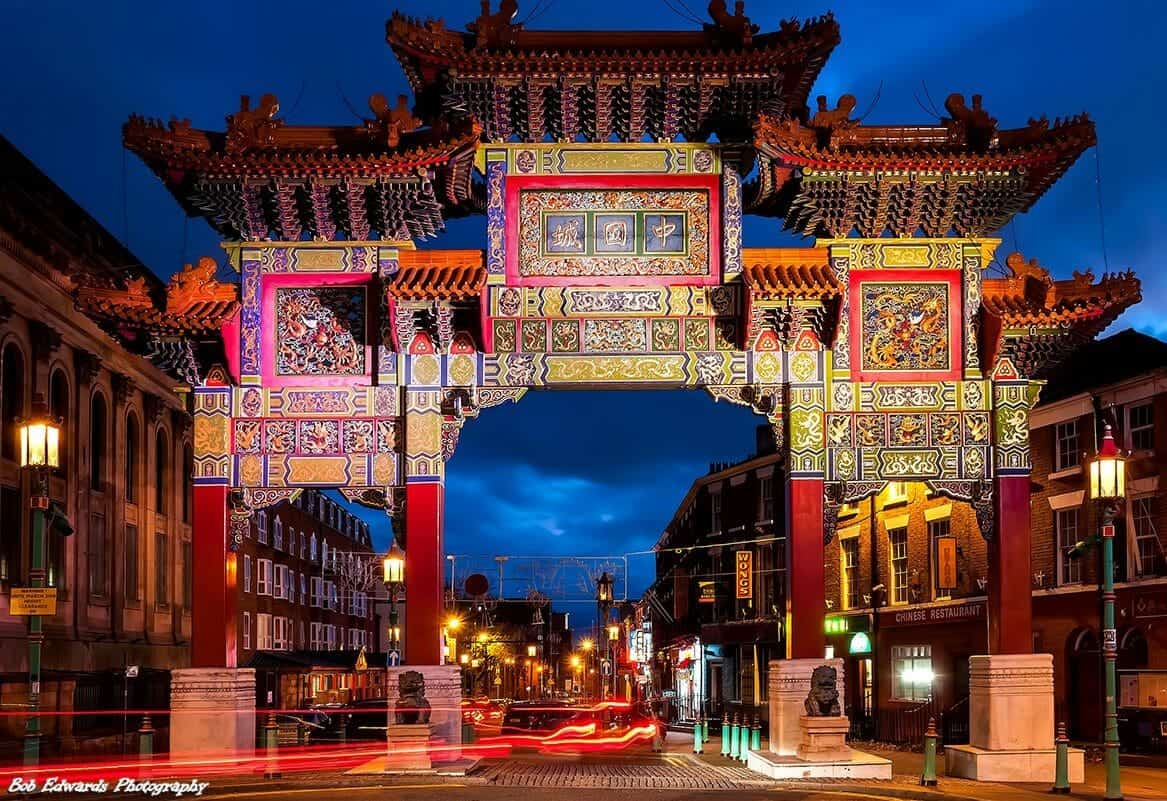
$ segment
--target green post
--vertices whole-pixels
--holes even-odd
[[[154,729],[149,715],[147,713],[143,718],[138,731],[139,754],[141,761],[148,761],[152,759],[153,753]]]
[[[739,753],[739,725],[737,712],[735,713],[731,721],[730,728],[730,748],[728,756],[732,759],[738,759]]]
[[[269,712],[266,721],[264,729],[267,762],[264,775],[265,779],[282,778],[278,766],[278,726],[274,712]]]
[[[1057,794],[1068,794],[1071,789],[1068,777],[1068,762],[1069,740],[1064,722],[1058,724],[1056,739],[1055,738],[1056,754],[1055,783],[1050,792]]]
[[[43,623],[40,615],[30,615],[28,640],[29,646],[29,688],[28,715],[26,719],[24,749],[24,763],[28,768],[39,765],[41,735],[40,706],[40,695],[43,635]],[[31,542],[30,583],[33,588],[43,588],[45,584],[45,513],[49,506],[47,474],[44,468],[34,468],[31,506],[33,513]]]
[[[751,742],[750,746],[751,750],[761,750],[761,728],[760,717],[755,713],[751,730]]]
[[[1117,504],[1107,503],[1103,513],[1102,539],[1103,553],[1103,638],[1102,647],[1105,671],[1105,694],[1106,702],[1104,748],[1104,757],[1106,780],[1105,801],[1122,801],[1119,762],[1119,742],[1117,725],[1116,676],[1117,641],[1115,623],[1115,604],[1113,542],[1115,531],[1113,521],[1117,515]]]
[[[927,730],[924,739],[924,764],[920,782],[921,786],[933,787],[937,785],[936,767],[937,745],[939,737],[935,725],[935,719],[930,716]]]
[[[704,729],[703,722],[699,714],[694,729],[694,754],[703,754],[703,747]]]
[[[730,723],[728,714],[723,711],[723,720],[721,726],[721,755],[728,757],[730,753]]]
[[[709,742],[710,738],[709,729],[709,717],[703,717],[703,738],[705,742]]]
[[[739,731],[739,741],[737,751],[737,756],[740,761],[745,762],[749,751],[750,730],[748,718],[743,712],[741,724]]]

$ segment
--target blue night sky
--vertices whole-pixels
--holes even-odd
[[[202,254],[220,255],[215,234],[202,220],[187,220],[158,180],[121,148],[120,127],[129,114],[189,117],[195,126],[221,130],[243,94],[277,93],[283,118],[294,124],[353,124],[373,91],[393,97],[409,88],[384,39],[384,24],[395,4],[335,0],[326,5],[306,0],[80,3],[61,0],[4,0],[5,44],[0,53],[0,133],[9,138],[163,278]],[[1090,3],[1053,0],[1022,2],[794,1],[780,3],[749,0],[746,11],[763,30],[775,29],[780,19],[836,13],[843,36],[811,95],[853,93],[864,111],[882,88],[867,123],[930,123],[922,80],[937,107],[950,92],[983,93],[985,107],[1005,128],[1023,125],[1029,116],[1064,116],[1088,110],[1097,124],[1101,150],[1088,152],[1039,203],[1004,231],[1001,255],[1018,248],[1064,278],[1080,268],[1135,269],[1144,281],[1144,300],[1111,330],[1132,326],[1163,336],[1164,281],[1152,246],[1162,233],[1165,164],[1157,146],[1167,113],[1153,89],[1167,84],[1159,37],[1167,25],[1167,11],[1157,2]],[[713,460],[742,458],[752,450],[756,418],[743,409],[715,404],[703,393],[530,393],[520,404],[493,409],[467,424],[448,474],[447,550],[456,553],[611,554],[650,548],[690,484]],[[592,4],[552,0],[529,28],[694,28],[661,0]],[[458,28],[478,14],[478,0],[398,0],[396,7],[415,16],[442,17]],[[456,220],[445,234],[422,247],[483,247],[484,220]],[[749,247],[796,244],[773,220],[753,219],[744,228]],[[651,572],[650,558],[634,561],[632,589],[637,594]],[[1099,215],[1099,173],[1106,244],[1105,255]],[[520,21],[537,6],[535,0],[522,1]],[[686,0],[703,20],[705,2]],[[373,516],[386,545],[388,525]]]

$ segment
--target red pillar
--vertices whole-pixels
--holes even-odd
[[[995,528],[989,550],[989,581],[988,596],[989,654],[1027,654],[1032,652],[1032,608],[1030,566],[1030,477],[1026,475],[999,476],[995,481]]]
[[[223,485],[195,485],[193,489],[193,590],[191,667],[237,667],[237,593],[236,554],[229,549],[229,534],[228,487]]]
[[[443,555],[444,487],[440,481],[407,482],[405,506],[405,541],[406,563],[405,571],[407,615],[405,630],[405,658],[409,665],[439,665],[441,655],[441,617],[443,606]]]
[[[823,658],[825,651],[825,582],[823,530],[824,483],[822,478],[790,478],[786,483],[787,500],[786,587],[786,650],[788,658]]]

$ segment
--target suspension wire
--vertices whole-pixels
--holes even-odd
[[[337,91],[346,107],[352,115],[363,123],[366,121],[357,111],[344,92],[340,81],[338,80],[336,84]]]
[[[1094,147],[1096,167],[1096,191],[1099,220],[1100,239],[1101,243],[1105,271],[1109,273],[1109,268],[1108,251],[1106,237],[1106,230],[1102,186],[1102,175],[1100,159],[1100,146],[1096,143]]]
[[[534,8],[520,24],[525,25],[539,18],[554,6],[556,0],[539,0]]]
[[[939,111],[939,108],[931,97],[926,82],[921,78],[921,83],[928,101],[932,108],[932,112],[938,119],[942,119],[942,116]]]
[[[704,24],[702,20],[698,18],[690,11],[686,10],[682,10],[675,5],[671,0],[663,0],[664,4],[675,14],[685,20],[699,24]]]
[[[862,122],[875,108],[880,99],[884,81],[881,79],[873,98],[869,106],[861,116],[857,118],[856,122]]]
[[[919,108],[927,114],[934,116],[938,120],[941,118],[923,104],[920,98],[914,90],[913,94],[913,98],[917,104]]]
[[[285,119],[290,119],[298,107],[304,95],[306,87],[306,79],[303,79],[297,96],[290,109],[284,115]]]
[[[1011,219],[1011,231],[1013,240],[1014,252],[1018,253],[1022,253],[1017,232],[1016,216]]]
[[[683,0],[675,0],[689,15],[692,20],[698,24],[704,24],[702,18]]]

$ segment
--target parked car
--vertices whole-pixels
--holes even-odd
[[[375,698],[329,706],[327,710],[329,723],[327,729],[316,739],[341,740],[386,740],[389,714],[389,702],[383,698]]]
[[[560,728],[578,715],[578,710],[561,701],[538,701],[516,702],[508,708],[502,722],[501,731],[502,735],[513,734],[521,735],[548,734]]]

